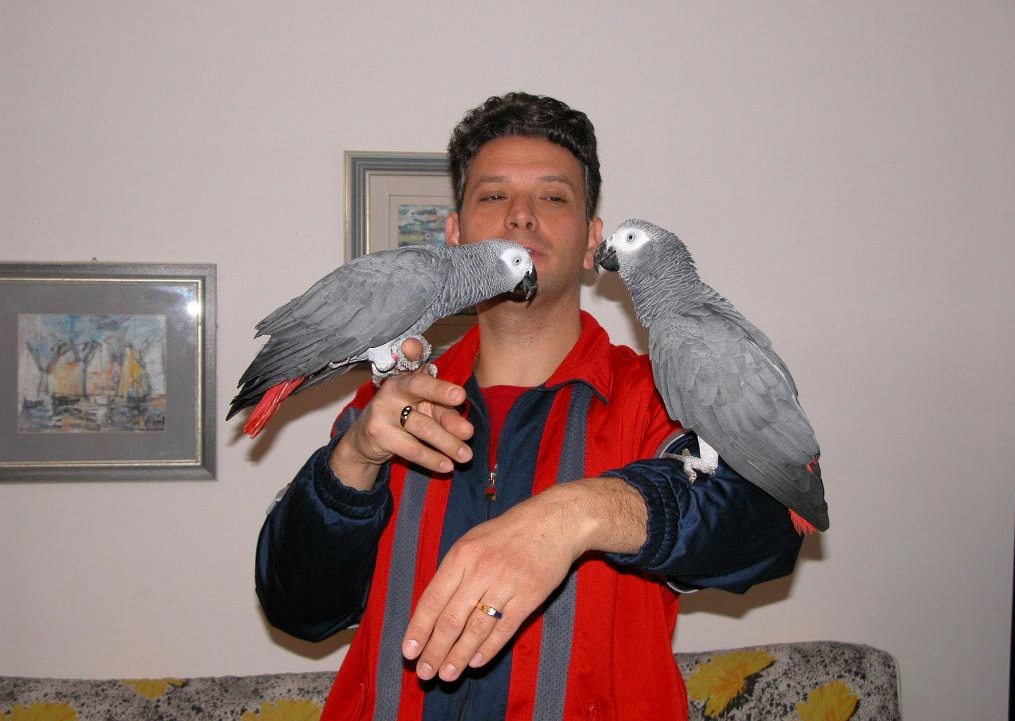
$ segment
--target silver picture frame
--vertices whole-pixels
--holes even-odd
[[[417,236],[422,232],[433,231],[432,242],[443,242],[443,218],[454,206],[448,159],[446,153],[359,151],[345,151],[345,215],[346,259],[412,242],[426,242]],[[418,211],[419,217],[412,217]]]
[[[0,481],[214,480],[216,471],[215,350],[216,312],[216,265],[208,264],[91,263],[0,263],[0,337],[10,339],[0,350]]]

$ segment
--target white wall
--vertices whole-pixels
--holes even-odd
[[[758,588],[743,598],[708,592],[687,599],[676,641],[686,651],[797,639],[844,639],[882,646],[899,658],[907,718],[1000,718],[1006,705],[1012,560],[1013,315],[1015,180],[1015,5],[981,0],[883,3],[775,2],[603,4],[531,1],[462,13],[458,3],[56,2],[0,0],[0,236],[4,260],[215,262],[219,270],[218,407],[224,410],[238,376],[259,345],[251,339],[254,322],[340,261],[343,241],[343,149],[440,151],[460,114],[489,95],[517,88],[553,94],[590,113],[599,131],[605,180],[602,213],[609,228],[628,216],[646,216],[681,233],[706,277],[770,334],[794,372],[822,443],[833,529],[808,543],[795,578]],[[338,667],[348,635],[313,648],[272,633],[261,619],[252,587],[252,552],[265,505],[325,435],[349,383],[295,401],[257,444],[238,436],[238,424],[220,422],[218,482],[11,484],[0,487],[0,674],[89,676],[237,674]],[[637,342],[615,284],[588,289],[586,302],[620,341]]]

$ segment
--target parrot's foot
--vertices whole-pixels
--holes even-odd
[[[410,336],[390,346],[390,365],[385,363],[386,369],[379,368],[377,362],[372,362],[372,379],[375,386],[379,388],[385,379],[403,372],[412,372],[417,370],[425,364],[427,372],[433,377],[437,377],[437,367],[433,364],[427,362],[432,352],[432,346],[423,336]],[[419,359],[413,360],[405,356],[401,343],[410,338],[418,342],[422,348],[422,353]]]
[[[679,455],[675,454],[664,454],[664,457],[676,459],[681,461],[683,465],[683,470],[687,478],[688,482],[693,483],[697,478],[697,471],[706,475],[710,475],[715,472],[718,467],[718,457],[714,460],[694,456],[686,447]]]
[[[685,448],[680,455],[683,463],[683,468],[689,482],[694,482],[697,477],[696,470],[708,476],[714,473],[718,466],[717,458],[714,460],[708,459],[704,453],[699,457],[692,455],[690,451]]]
[[[372,374],[372,380],[375,387],[380,388],[384,381],[388,378],[401,372],[397,368],[384,372]],[[436,365],[432,363],[427,363],[425,369],[428,374],[435,378],[438,376],[438,369]]]

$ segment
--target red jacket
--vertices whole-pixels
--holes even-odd
[[[318,641],[360,620],[360,625],[325,707],[323,719],[561,719],[655,719],[666,721],[686,718],[686,693],[670,649],[680,596],[666,583],[743,592],[753,584],[790,573],[801,545],[784,507],[721,463],[717,473],[688,484],[679,462],[656,457],[661,446],[674,453],[696,441],[691,433],[669,442],[681,426],[670,421],[654,388],[648,358],[614,345],[592,317],[582,313],[582,336],[547,383],[521,394],[505,420],[497,453],[497,495],[492,504],[483,494],[487,479],[488,421],[472,371],[479,344],[478,330],[471,331],[439,360],[440,377],[464,385],[468,399],[466,413],[477,430],[471,441],[475,459],[448,476],[427,477],[397,461],[386,465],[372,491],[362,493],[341,484],[327,465],[331,450],[376,391],[366,384],[336,421],[332,442],[315,452],[271,510],[259,536],[256,571],[257,593],[271,624],[301,638]],[[510,645],[481,669],[467,669],[459,683],[421,682],[401,655],[401,639],[416,602],[449,547],[468,529],[554,483],[597,475],[619,476],[640,491],[648,509],[647,540],[636,555],[587,553],[542,610],[525,623]]]
[[[552,614],[558,636],[570,636],[570,651],[565,666],[547,670],[546,664],[560,664],[560,638],[544,645],[548,613],[536,615],[521,631],[513,644],[507,719],[533,719],[538,703],[543,713],[562,710],[565,719],[686,719],[686,692],[670,648],[680,598],[658,578],[619,569],[595,552],[578,562],[571,594],[565,592],[553,602],[563,609]],[[627,348],[612,346],[606,334],[591,316],[583,313],[581,338],[545,386],[554,396],[537,453],[534,494],[556,481],[567,432],[584,434],[582,467],[576,477],[591,477],[641,458],[652,457],[665,439],[680,428],[669,420],[654,387],[648,360]],[[419,544],[408,554],[395,553],[396,535],[404,505],[407,467],[393,462],[389,483],[394,500],[394,512],[381,537],[372,586],[363,618],[328,701],[322,720],[373,719],[378,698],[378,667],[382,643],[393,643],[400,659],[400,642],[409,617],[386,618],[386,602],[393,586],[411,577],[413,605],[435,572],[451,484],[445,476],[431,479],[412,521]],[[471,375],[479,344],[478,328],[471,331],[437,362],[440,378],[464,385]],[[424,686],[407,663],[402,671],[397,719],[422,719]],[[364,387],[352,404],[362,408],[372,396],[372,388]],[[584,429],[568,429],[569,408],[572,422],[584,420]],[[385,621],[397,631],[385,636]],[[548,717],[561,718],[557,711]]]

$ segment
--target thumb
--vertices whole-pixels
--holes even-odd
[[[401,349],[403,354],[407,360],[414,362],[421,360],[424,352],[424,347],[416,338],[407,338],[402,342]]]

